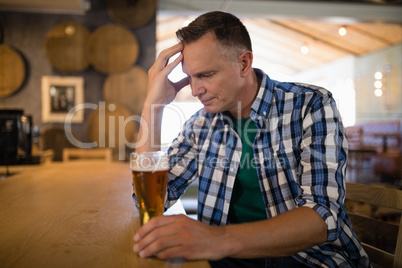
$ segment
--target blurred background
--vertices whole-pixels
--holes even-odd
[[[0,160],[2,164],[41,162],[49,151],[51,161],[63,161],[63,148],[107,148],[115,160],[127,160],[128,153],[134,150],[142,104],[146,94],[147,72],[160,51],[176,43],[175,31],[206,11],[217,10],[228,11],[240,17],[248,29],[252,38],[254,55],[254,67],[263,69],[272,79],[316,84],[331,90],[338,105],[350,144],[348,180],[369,183],[385,183],[399,188],[401,184],[401,130],[402,108],[401,84],[402,54],[402,1],[371,0],[363,1],[346,1],[192,0],[36,0],[0,0],[0,114],[2,155]],[[191,96],[189,89],[184,89],[166,111],[163,123],[163,142],[166,147],[180,130],[185,120],[203,106]],[[183,76],[179,67],[169,77],[173,81]],[[19,146],[10,148],[15,143]]]

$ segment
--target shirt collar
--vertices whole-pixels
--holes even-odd
[[[267,118],[271,107],[271,102],[274,88],[274,84],[267,74],[265,74],[261,69],[254,68],[255,74],[256,72],[257,79],[261,80],[261,84],[256,98],[251,107],[250,117],[255,121],[257,120],[257,117],[261,117]],[[220,112],[218,115],[220,119],[225,122],[228,120],[224,120],[228,117],[228,112]]]
[[[256,98],[253,104],[252,105],[250,115],[253,120],[257,117],[261,117],[267,118],[270,112],[271,106],[271,102],[273,97],[274,85],[273,81],[269,78],[269,76],[262,71],[262,70],[254,68],[254,70],[258,79],[261,80],[261,84]]]

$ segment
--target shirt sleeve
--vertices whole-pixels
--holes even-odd
[[[169,207],[175,203],[185,191],[190,184],[196,179],[198,165],[197,162],[198,153],[197,146],[195,142],[195,134],[193,130],[194,118],[192,118],[184,124],[183,130],[173,142],[168,151],[170,169],[168,179],[167,198],[165,206]]]
[[[310,101],[311,105],[306,111],[306,115],[303,121],[303,136],[301,142],[301,160],[302,174],[301,182],[302,194],[297,201],[305,207],[309,207],[316,211],[323,219],[327,225],[328,242],[334,241],[338,238],[341,228],[341,224],[345,215],[344,207],[345,187],[344,175],[346,170],[347,150],[347,143],[340,117],[334,100],[329,92]]]

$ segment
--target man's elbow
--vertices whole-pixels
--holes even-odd
[[[321,244],[325,243],[328,239],[328,229],[327,225],[323,219],[318,215],[319,217],[319,219],[317,219],[318,223],[316,224],[317,228],[317,244]]]

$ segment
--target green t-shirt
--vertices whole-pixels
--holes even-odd
[[[242,150],[241,163],[237,173],[232,194],[229,211],[228,219],[229,223],[241,223],[262,220],[267,218],[265,207],[263,200],[255,163],[254,158],[253,150],[252,146],[257,132],[257,128],[254,122],[249,118],[239,120],[232,117],[234,128],[241,138],[242,144]]]

